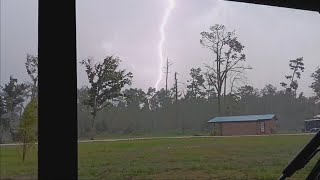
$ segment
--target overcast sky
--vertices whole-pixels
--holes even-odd
[[[179,81],[185,82],[189,77],[190,67],[203,67],[204,63],[209,63],[214,60],[209,50],[202,47],[199,42],[201,31],[208,31],[210,26],[219,23],[224,24],[230,31],[235,30],[239,40],[245,47],[247,62],[254,69],[247,72],[248,84],[261,89],[265,84],[270,83],[279,87],[279,84],[289,72],[288,61],[300,57],[304,57],[306,69],[299,83],[299,89],[307,95],[312,95],[312,91],[308,87],[311,82],[310,74],[320,65],[320,61],[318,53],[320,46],[320,14],[315,12],[246,4],[213,0],[175,0],[175,6],[169,18],[165,28],[166,39],[164,43],[163,56],[168,58],[175,63],[171,66],[170,87],[173,82],[173,74],[176,70],[179,74]],[[146,90],[150,86],[154,87],[159,75],[160,60],[158,50],[160,39],[160,27],[165,11],[169,4],[167,0],[77,0],[77,45],[78,61],[92,56],[96,61],[100,61],[106,56],[114,54],[122,59],[122,67],[134,73],[133,86]],[[26,53],[37,55],[37,0],[1,0],[1,84],[7,83],[10,74],[23,81],[29,80],[24,65]],[[88,83],[84,69],[78,64],[78,88]],[[163,80],[159,87],[165,86]]]

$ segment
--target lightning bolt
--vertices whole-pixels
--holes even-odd
[[[160,26],[160,39],[158,47],[160,63],[159,70],[159,75],[155,85],[156,90],[158,90],[159,83],[160,83],[162,79],[163,69],[163,61],[164,63],[163,56],[163,45],[165,41],[165,27],[167,23],[167,22],[172,10],[174,9],[175,4],[175,0],[168,0],[168,6],[165,11],[162,21],[161,25]]]

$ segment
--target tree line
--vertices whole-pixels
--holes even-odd
[[[120,58],[108,55],[101,63],[93,63],[92,59],[83,60],[81,64],[85,66],[90,86],[84,86],[78,90],[79,131],[79,137],[86,136],[92,139],[96,133],[144,133],[178,131],[184,133],[185,130],[195,131],[207,131],[209,126],[206,122],[211,118],[217,116],[274,113],[280,117],[279,128],[283,130],[300,130],[303,126],[303,120],[312,117],[320,112],[319,102],[319,67],[311,76],[314,80],[310,86],[316,94],[314,97],[305,97],[303,93],[297,94],[298,82],[304,71],[303,56],[289,61],[289,68],[290,74],[284,77],[285,82],[280,83],[282,89],[277,89],[273,84],[267,84],[260,90],[245,83],[245,72],[253,68],[246,64],[246,56],[243,52],[244,46],[238,39],[234,31],[228,31],[224,25],[216,24],[207,31],[201,32],[200,44],[214,55],[212,63],[204,66],[190,69],[190,79],[186,82],[179,82],[176,71],[174,75],[174,82],[168,90],[168,70],[172,63],[167,60],[165,70],[166,75],[165,88],[158,90],[150,86],[147,91],[137,88],[125,87],[131,84],[132,73],[125,70],[119,70]],[[181,84],[185,84],[187,88],[178,88]]]
[[[316,93],[314,97],[306,97],[303,93],[297,94],[300,79],[304,72],[304,58],[300,57],[289,61],[288,73],[280,84],[281,88],[277,89],[275,85],[267,84],[262,89],[258,89],[247,83],[246,71],[250,71],[253,68],[246,64],[245,46],[238,40],[235,31],[228,31],[224,25],[217,24],[200,33],[200,45],[212,52],[213,56],[211,63],[190,69],[189,78],[186,82],[179,81],[179,73],[175,72],[173,78],[168,75],[172,62],[167,61],[165,69],[166,76],[165,87],[158,90],[150,86],[146,91],[131,86],[133,74],[125,69],[120,69],[121,59],[116,56],[108,56],[100,62],[96,62],[91,58],[82,60],[80,64],[85,67],[89,85],[78,88],[78,136],[93,138],[98,134],[105,133],[117,133],[121,134],[171,132],[183,133],[187,131],[198,132],[208,132],[209,128],[207,121],[215,116],[224,116],[273,113],[280,117],[279,126],[280,130],[300,131],[303,126],[303,120],[320,113],[320,70],[319,66],[311,76],[313,80],[309,87]],[[23,141],[22,152],[26,152],[30,145],[37,140],[38,58],[32,55],[27,55],[25,64],[26,70],[30,78],[30,82],[22,82],[10,75],[9,82],[0,88],[0,143],[3,143],[3,138],[7,133],[13,141]],[[174,84],[168,84],[168,78],[174,79]]]

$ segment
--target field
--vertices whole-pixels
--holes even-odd
[[[288,163],[310,139],[311,135],[295,136],[273,136],[251,137],[223,137],[172,139],[160,139],[129,141],[83,143],[79,144],[79,179],[188,179],[233,179],[276,179],[280,176],[283,169]],[[31,151],[24,165],[22,164],[17,153],[17,147],[1,147],[1,178],[10,178],[35,177],[37,169],[36,148]],[[294,175],[291,179],[304,179],[314,164],[318,156],[316,156],[314,160],[310,162],[308,166]]]

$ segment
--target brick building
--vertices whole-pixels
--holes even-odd
[[[276,115],[274,114],[266,114],[262,115],[255,115],[239,116],[235,116],[215,117],[207,122],[213,125],[213,134],[216,135],[226,136],[237,135],[257,135],[272,134],[276,132],[276,122],[278,119]]]

